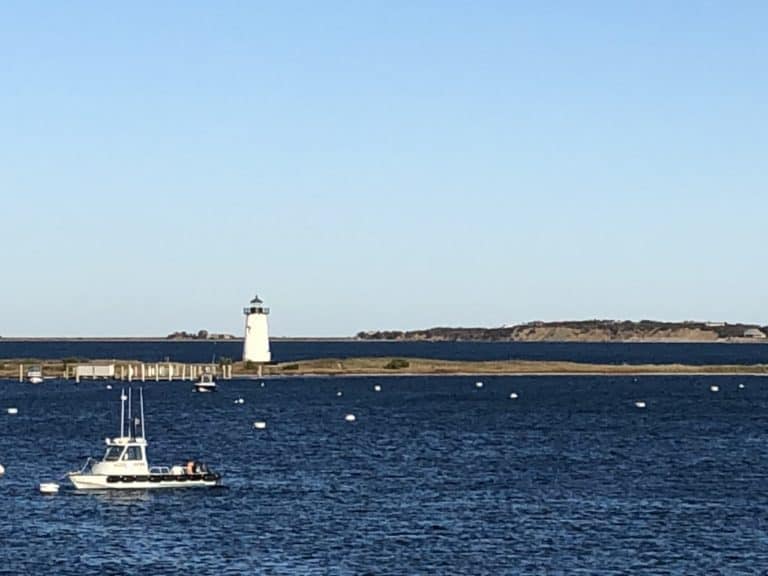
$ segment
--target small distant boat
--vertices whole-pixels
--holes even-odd
[[[204,372],[206,373],[202,373],[199,379],[195,384],[194,390],[197,392],[212,392],[216,391],[216,382],[213,374],[209,372]]]
[[[31,366],[27,373],[27,379],[29,383],[35,384],[39,384],[43,382],[43,375],[41,366]]]
[[[119,437],[106,439],[107,450],[101,461],[95,461],[89,458],[81,470],[68,473],[67,477],[77,490],[145,489],[172,488],[211,487],[219,485],[221,477],[201,462],[189,461],[184,465],[166,466],[149,466],[147,458],[147,441],[145,436],[143,394],[140,388],[140,418],[131,419],[131,388],[126,397],[124,389],[121,393],[121,428]],[[125,415],[126,399],[128,403],[127,419]]]

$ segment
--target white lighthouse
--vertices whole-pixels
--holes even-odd
[[[243,356],[243,360],[261,364],[271,362],[271,356],[269,342],[268,326],[267,317],[269,313],[269,308],[262,306],[263,302],[257,295],[250,302],[249,306],[245,307],[243,311],[246,317]]]

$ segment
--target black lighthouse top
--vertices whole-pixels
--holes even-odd
[[[269,308],[262,306],[263,302],[256,294],[253,299],[250,301],[250,305],[244,308],[242,312],[246,315],[253,314],[269,314]]]

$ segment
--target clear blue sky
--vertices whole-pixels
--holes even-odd
[[[0,335],[162,335],[177,329],[242,332],[241,308],[256,290],[272,308],[271,327],[274,335],[350,335],[362,329],[407,329],[440,325],[491,326],[535,320],[600,318],[680,320],[703,319],[767,323],[768,155],[767,2],[510,2],[441,0],[410,2],[3,2],[0,6],[0,175],[2,265]]]

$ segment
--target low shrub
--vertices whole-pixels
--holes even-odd
[[[386,364],[385,363],[384,368],[392,370],[406,368],[410,366],[409,362],[403,359],[396,358],[391,360]]]

